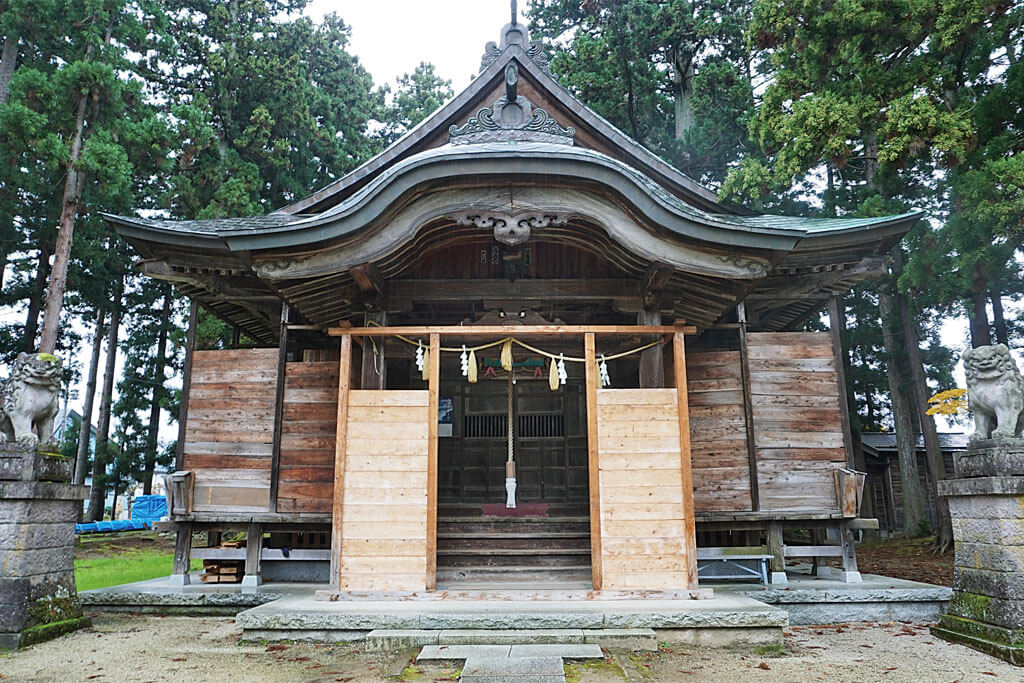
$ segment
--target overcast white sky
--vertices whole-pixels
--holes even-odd
[[[305,13],[318,21],[326,13],[336,12],[351,28],[351,52],[357,56],[378,85],[391,84],[402,74],[412,72],[419,63],[424,61],[433,63],[442,77],[450,79],[456,92],[464,88],[478,71],[485,44],[499,39],[501,28],[510,21],[510,0],[358,0],[313,0]],[[520,16],[528,1],[519,0]]]

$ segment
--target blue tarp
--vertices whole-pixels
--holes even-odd
[[[147,522],[151,522],[158,521],[162,518],[168,515],[166,499],[163,495],[144,495],[135,497],[132,507],[131,514],[131,519]]]
[[[152,528],[152,523],[159,520],[167,515],[166,497],[159,495],[147,495],[135,497],[132,507],[132,519],[96,522],[76,525],[76,533],[87,533],[110,532],[137,530]]]

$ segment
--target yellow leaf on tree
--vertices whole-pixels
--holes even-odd
[[[934,415],[938,414],[950,416],[964,414],[968,411],[967,390],[962,388],[955,388],[940,392],[928,399],[928,402],[934,405],[926,411],[928,415]]]

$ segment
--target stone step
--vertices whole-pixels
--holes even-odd
[[[443,661],[466,660],[473,658],[497,659],[551,657],[570,659],[603,659],[604,655],[600,646],[596,644],[574,643],[542,643],[538,644],[502,644],[424,645],[416,660],[431,661]]]
[[[367,634],[363,642],[368,649],[389,651],[428,646],[451,647],[477,645],[496,645],[507,649],[513,646],[538,645],[594,645],[605,649],[639,651],[658,651],[658,637],[652,629],[637,628],[633,629],[533,629],[511,630],[469,629],[421,630],[378,629]]]
[[[460,678],[464,683],[565,683],[563,659],[556,656],[531,657],[495,658],[483,656],[475,656],[466,659]]]

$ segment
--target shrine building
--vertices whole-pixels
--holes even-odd
[[[141,273],[170,282],[192,303],[171,514],[178,536],[174,580],[188,582],[189,558],[245,558],[245,584],[258,585],[263,576],[329,583],[330,591],[417,592],[485,586],[686,592],[728,566],[717,558],[750,556],[738,569],[758,575],[757,557],[766,557],[770,580],[784,583],[786,558],[841,559],[845,580],[858,581],[852,533],[876,523],[857,517],[862,478],[854,470],[837,333],[800,331],[832,304],[833,331],[838,323],[834,297],[885,271],[885,256],[921,215],[825,219],[762,215],[725,203],[601,118],[559,85],[524,25],[512,22],[486,50],[479,74],[466,89],[377,156],[314,194],[264,216],[185,221],[106,216],[111,225],[139,252]],[[194,348],[199,306],[237,330],[235,347],[221,351]],[[220,548],[215,539],[231,529],[248,531],[248,548]],[[209,530],[213,548],[192,547],[192,531]]]

